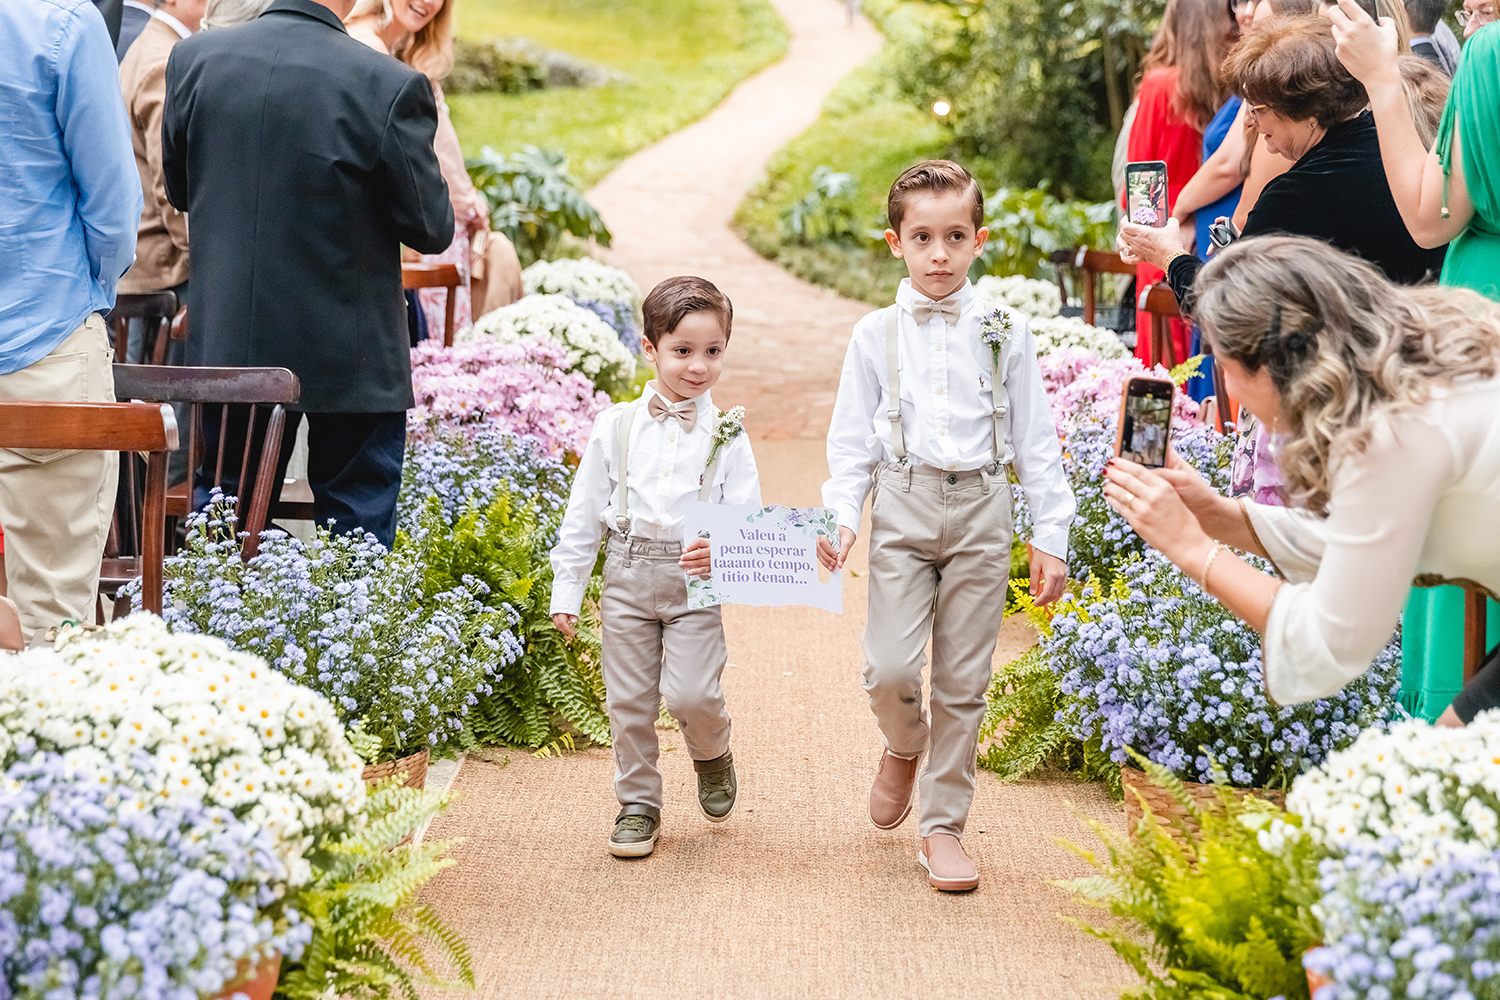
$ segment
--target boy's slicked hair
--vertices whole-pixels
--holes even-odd
[[[908,200],[914,194],[928,192],[934,193],[955,192],[966,193],[972,197],[971,216],[976,231],[984,225],[984,199],[982,190],[976,179],[962,166],[949,160],[929,160],[918,163],[904,171],[892,185],[888,196],[887,215],[890,227],[899,235]]]
[[[654,347],[658,346],[660,339],[674,330],[687,315],[697,312],[711,312],[719,319],[727,342],[731,334],[733,311],[730,299],[708,280],[694,276],[677,276],[664,280],[655,286],[643,303],[644,337]]]

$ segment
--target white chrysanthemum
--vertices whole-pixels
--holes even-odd
[[[627,302],[638,312],[643,300],[642,289],[627,272],[589,258],[575,260],[537,261],[521,272],[526,294],[562,294],[576,302],[592,301]]]
[[[987,274],[974,283],[974,291],[978,297],[992,304],[1004,306],[1023,314],[1032,320],[1051,318],[1059,316],[1062,305],[1061,293],[1056,285],[1049,282],[1017,276],[1000,277]]]
[[[0,661],[0,764],[8,765],[27,747],[58,750],[83,771],[102,775],[121,764],[134,774],[139,788],[172,801],[223,804],[271,832],[295,886],[311,875],[303,856],[318,833],[351,820],[363,806],[362,762],[350,746],[331,704],[314,693],[298,686],[254,656],[233,652],[220,639],[173,633],[156,617],[137,613],[98,633],[66,630],[54,649],[38,648]]]
[[[550,339],[563,348],[567,356],[568,370],[582,372],[593,380],[598,388],[613,393],[628,387],[635,375],[636,359],[620,340],[614,329],[592,312],[578,305],[563,294],[529,295],[514,303],[488,313],[458,334],[458,341],[473,341],[487,336],[503,343],[518,343],[524,336],[539,335]]]
[[[1349,748],[1331,754],[1325,765],[1298,777],[1288,798],[1288,809],[1300,815],[1309,834],[1331,849],[1345,851],[1357,848],[1388,850],[1392,867],[1411,872],[1452,857],[1488,852],[1500,844],[1500,798],[1494,781],[1500,766],[1500,713],[1486,712],[1469,727],[1453,730],[1414,720],[1393,725],[1388,732],[1368,729]]]
[[[1128,353],[1122,341],[1113,331],[1088,324],[1079,318],[1055,316],[1050,318],[1034,319],[1030,325],[1035,341],[1035,353],[1039,356],[1054,353],[1067,348],[1080,348],[1107,358],[1123,358]]]

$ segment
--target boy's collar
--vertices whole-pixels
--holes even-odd
[[[698,396],[684,401],[694,403],[698,407],[700,415],[712,408],[711,390],[706,390]],[[647,383],[640,397],[642,403],[647,402],[652,395],[661,396],[665,402],[675,406],[659,391],[657,379],[651,379]]]
[[[935,301],[916,289],[909,278],[902,279],[896,295],[896,303],[910,315],[914,303],[922,300]],[[961,313],[968,310],[974,298],[972,283],[966,278],[964,283],[947,298],[958,300]]]

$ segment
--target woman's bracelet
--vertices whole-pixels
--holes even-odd
[[[1170,267],[1174,261],[1180,257],[1194,256],[1186,250],[1178,249],[1169,256],[1162,266],[1163,271],[1169,271]]]
[[[1209,576],[1212,568],[1221,551],[1225,550],[1229,547],[1224,542],[1217,542],[1206,557],[1200,579],[1200,585],[1204,592],[1212,596],[1209,590]]]

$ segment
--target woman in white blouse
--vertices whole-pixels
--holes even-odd
[[[1372,266],[1311,239],[1267,237],[1233,244],[1203,269],[1190,308],[1224,369],[1229,394],[1268,428],[1292,507],[1272,507],[1221,497],[1174,454],[1164,470],[1151,470],[1117,458],[1106,471],[1106,497],[1138,533],[1262,635],[1266,692],[1277,703],[1303,702],[1332,694],[1365,670],[1393,632],[1415,575],[1472,582],[1500,595],[1500,309],[1471,291],[1391,284]],[[1440,721],[1459,726],[1481,708],[1500,706],[1499,667],[1483,672]],[[1269,558],[1282,578],[1262,573],[1226,550],[1228,546]]]

